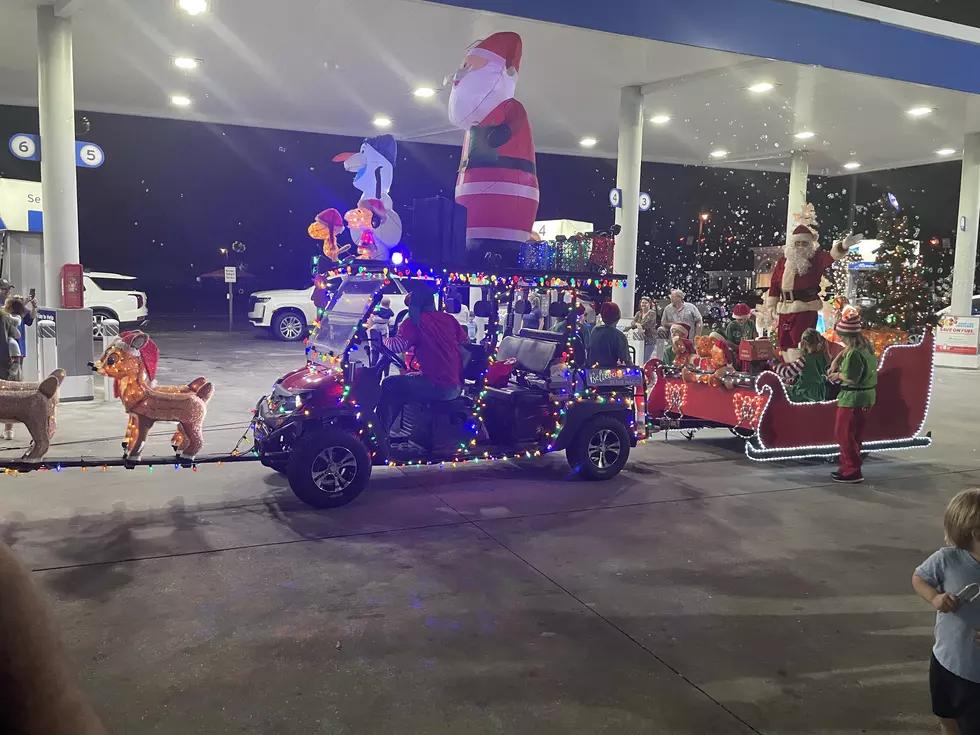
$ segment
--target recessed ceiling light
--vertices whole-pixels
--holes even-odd
[[[588,148],[594,147],[597,143],[597,139],[593,137],[586,137],[580,140],[580,146]]]
[[[927,107],[915,107],[907,110],[907,114],[911,117],[916,118],[923,117],[927,116],[933,112],[933,108]]]
[[[851,170],[859,168],[862,165],[858,162],[853,161],[843,164],[843,168]]]
[[[755,93],[763,93],[771,91],[776,86],[772,83],[768,82],[759,82],[747,87],[748,91]]]
[[[670,121],[670,116],[661,114],[652,117],[650,121],[654,124],[659,125],[663,125]]]
[[[391,118],[383,115],[379,115],[374,118],[373,122],[374,126],[381,128],[387,128],[391,126],[392,122]]]
[[[717,149],[709,153],[710,157],[718,159],[723,158],[728,156],[729,152],[723,149]]]
[[[435,89],[428,87],[420,87],[415,89],[413,93],[415,97],[422,98],[432,98],[436,93]]]
[[[210,4],[209,0],[177,0],[177,7],[181,10],[192,16],[200,15],[209,12]]]
[[[956,154],[956,149],[952,148],[943,148],[936,151],[936,154],[940,156],[950,156]]]
[[[171,96],[170,100],[173,105],[180,107],[186,107],[192,105],[192,99],[188,96],[181,94],[175,94]]]
[[[201,60],[190,57],[182,56],[178,56],[176,57],[172,57],[172,65],[176,68],[185,71],[190,71],[197,70],[201,65]]]
[[[797,139],[804,140],[812,139],[815,135],[815,133],[810,131],[803,131],[798,133],[793,136]]]

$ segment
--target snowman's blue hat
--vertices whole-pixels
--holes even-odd
[[[385,134],[370,138],[365,138],[364,143],[370,146],[380,154],[394,167],[397,159],[397,143],[393,136],[389,134]]]

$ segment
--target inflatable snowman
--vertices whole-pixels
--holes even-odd
[[[340,154],[334,157],[333,162],[342,162],[346,171],[355,173],[354,186],[363,193],[358,202],[358,208],[372,214],[363,227],[356,226],[358,218],[347,217],[351,236],[359,251],[377,259],[387,259],[391,248],[399,243],[402,235],[402,224],[389,195],[397,153],[397,144],[392,136],[386,134],[364,140],[358,152]]]

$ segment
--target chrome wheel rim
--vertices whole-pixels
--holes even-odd
[[[621,452],[621,442],[617,433],[609,429],[601,429],[591,437],[588,447],[588,457],[590,461],[597,469],[604,470],[613,466],[619,459]]]
[[[279,328],[281,335],[287,339],[296,339],[302,334],[303,325],[299,317],[292,315],[287,315],[281,319]]]
[[[105,317],[101,315],[94,315],[93,318],[93,338],[100,338],[104,336],[104,328],[103,321]]]
[[[329,494],[342,493],[353,482],[357,475],[357,462],[355,456],[348,448],[341,446],[334,446],[323,449],[314,459],[311,466],[311,479],[318,489]]]

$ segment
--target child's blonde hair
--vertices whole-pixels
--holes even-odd
[[[846,349],[865,349],[874,355],[874,348],[870,341],[865,337],[863,333],[855,334],[839,334],[842,343]]]
[[[814,354],[827,354],[828,350],[826,340],[820,332],[813,328],[807,328],[801,336],[800,349],[803,356]]]
[[[9,314],[21,317],[25,316],[27,312],[26,304],[23,297],[12,295],[7,298],[3,305],[3,309]]]
[[[957,547],[969,550],[975,538],[980,540],[980,487],[961,491],[950,502],[944,515],[944,528],[947,540]]]

